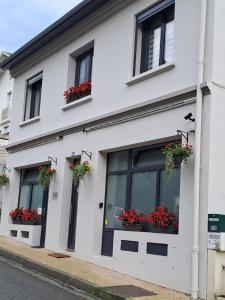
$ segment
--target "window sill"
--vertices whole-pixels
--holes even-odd
[[[0,122],[0,124],[1,126],[6,124],[10,123],[10,119],[8,119],[10,118],[6,119]]]
[[[30,119],[23,122],[18,126],[23,127],[30,124],[40,121],[40,117],[38,116],[35,117]]]
[[[91,101],[92,101],[92,95],[88,95],[88,96],[82,98],[78,100],[75,100],[75,101],[65,105],[61,108],[64,111],[66,111],[73,108],[85,103],[87,103]]]
[[[165,64],[153,69],[140,74],[133,77],[128,81],[125,83],[129,86],[133,85],[137,83],[153,77],[170,70],[174,68],[176,63],[172,62],[170,63]]]

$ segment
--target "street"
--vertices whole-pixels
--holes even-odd
[[[63,300],[73,300],[92,299],[87,296],[82,294],[76,290],[61,286],[60,284],[51,280],[46,278],[40,274],[24,268],[14,262],[9,261],[4,259],[0,257],[0,300]]]

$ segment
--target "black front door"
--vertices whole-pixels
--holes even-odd
[[[72,186],[72,191],[70,209],[70,214],[69,225],[68,242],[67,246],[69,250],[74,250],[75,248],[76,230],[77,211],[78,195],[78,187],[74,182]]]
[[[47,219],[47,214],[48,202],[48,198],[49,190],[47,187],[45,190],[44,188],[43,195],[42,209],[41,220],[41,224],[42,226],[41,231],[40,246],[43,247],[45,246],[46,227]]]

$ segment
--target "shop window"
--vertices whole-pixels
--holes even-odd
[[[21,171],[21,179],[20,190],[18,207],[25,209],[27,208],[32,209],[42,209],[42,207],[43,195],[44,191],[42,186],[38,184],[37,180],[38,174],[38,170],[36,169],[27,169]]]
[[[139,212],[148,214],[159,206],[167,207],[169,211],[174,213],[176,217],[176,222],[178,225],[179,211],[180,172],[180,169],[175,169],[173,174],[170,179],[166,178],[165,171],[165,158],[162,154],[162,146],[160,146],[147,148],[135,149],[108,154],[107,180],[106,189],[106,203],[104,228],[109,229],[122,229],[122,225],[118,218],[121,210],[132,208]],[[152,231],[152,225],[146,222],[145,231]],[[174,233],[178,233],[178,226],[174,226]]]

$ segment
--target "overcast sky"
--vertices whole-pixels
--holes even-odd
[[[4,50],[12,53],[22,46],[32,38],[42,31],[47,27],[74,7],[79,3],[83,1],[79,0],[0,0],[0,50]]]

